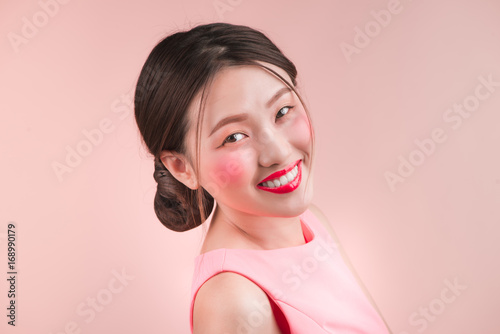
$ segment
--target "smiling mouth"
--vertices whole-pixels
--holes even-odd
[[[277,188],[288,184],[294,180],[297,177],[298,173],[298,164],[296,164],[290,171],[283,175],[279,177],[274,178],[264,182],[259,183],[259,186],[261,186],[269,188]]]

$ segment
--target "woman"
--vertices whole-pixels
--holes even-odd
[[[146,61],[138,80],[135,98],[135,117],[144,143],[155,159],[154,177],[158,184],[154,205],[157,216],[166,227],[175,231],[185,231],[200,225],[211,217],[200,254],[195,260],[190,316],[191,331],[196,334],[245,333],[388,333],[388,329],[342,257],[339,245],[329,224],[319,210],[311,204],[314,134],[309,115],[296,89],[296,67],[264,34],[248,27],[223,23],[213,23],[170,35],[156,45]]]

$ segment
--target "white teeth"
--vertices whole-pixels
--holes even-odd
[[[267,181],[263,183],[263,186],[270,188],[273,188],[281,186],[286,184],[294,180],[298,173],[298,166],[295,166],[291,171],[284,175],[279,178]]]

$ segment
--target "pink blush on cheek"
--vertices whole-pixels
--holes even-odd
[[[309,126],[309,121],[306,115],[305,114],[298,117],[296,118],[294,122],[290,128],[290,133],[293,133],[293,139],[292,141],[297,144],[304,144],[302,145],[308,144],[311,140],[311,132]]]
[[[244,164],[243,160],[237,158],[231,155],[229,155],[221,158],[214,164],[212,170],[209,172],[209,176],[212,182],[216,183],[220,188],[227,186],[232,186],[241,184],[244,180],[245,171]]]

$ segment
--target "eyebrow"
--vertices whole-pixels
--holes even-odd
[[[209,137],[219,129],[224,126],[231,123],[240,122],[244,121],[248,119],[248,114],[246,113],[239,113],[241,114],[237,114],[226,117],[219,121],[212,130],[210,134],[209,133]],[[266,104],[267,109],[268,108],[272,106],[272,104],[284,94],[288,92],[291,92],[291,89],[287,86],[286,86],[277,91],[269,100]]]
[[[267,103],[266,106],[267,108],[271,107],[272,104],[280,97],[284,94],[288,92],[291,92],[291,90],[287,85],[276,92]]]

